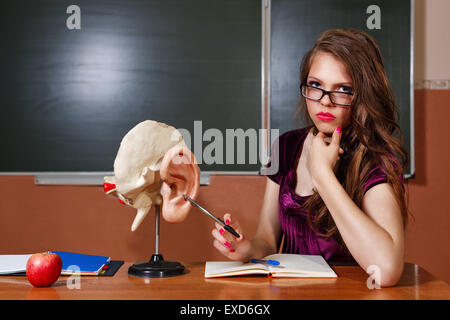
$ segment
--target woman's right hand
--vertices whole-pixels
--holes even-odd
[[[222,254],[230,259],[235,260],[245,260],[249,259],[252,253],[252,246],[251,241],[246,238],[243,233],[242,229],[237,221],[232,221],[231,214],[227,213],[223,216],[223,221],[227,224],[231,226],[241,237],[237,238],[224,229],[220,224],[216,223],[212,233],[214,240],[213,244],[215,248],[219,250]]]

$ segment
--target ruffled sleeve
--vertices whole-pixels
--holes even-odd
[[[368,177],[365,184],[364,185],[364,193],[365,193],[371,188],[379,184],[384,183],[388,183],[389,181],[386,174],[385,173],[380,166],[375,166],[375,167],[371,169],[367,175]],[[394,166],[398,168],[398,166],[400,166],[399,162],[397,158],[394,154],[390,153],[389,154],[390,156],[393,161]],[[402,184],[404,184],[403,176],[399,174],[399,179]]]
[[[371,188],[379,184],[388,182],[387,176],[386,175],[381,169],[379,166],[375,166],[368,174],[368,178],[364,186],[364,193],[365,193]]]

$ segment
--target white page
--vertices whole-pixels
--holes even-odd
[[[329,273],[334,274],[334,272],[322,256],[318,255],[309,255],[287,254],[273,254],[264,258],[269,259],[276,260],[280,262],[280,267],[270,267],[271,272],[287,272],[290,270],[302,271],[306,273],[310,273],[314,274],[319,273]]]
[[[205,275],[212,275],[226,272],[226,273],[230,272],[234,272],[251,269],[262,269],[267,270],[267,268],[264,264],[250,263],[244,263],[240,261],[207,261],[205,267]]]
[[[10,254],[12,255],[0,255],[0,274],[6,274],[26,271],[26,264],[28,260],[32,255],[33,254],[28,254],[14,255]]]

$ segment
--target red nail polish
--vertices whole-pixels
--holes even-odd
[[[230,220],[227,219],[225,222],[228,226],[230,224]]]
[[[226,246],[230,248],[231,246],[231,244],[227,241],[223,244]]]
[[[219,229],[220,234],[222,234],[223,236],[224,232],[224,229],[220,228],[222,229]]]
[[[339,125],[336,129],[337,132],[340,133],[341,133],[342,130],[340,126]]]
[[[230,249],[231,254],[232,253],[235,252],[235,249]]]

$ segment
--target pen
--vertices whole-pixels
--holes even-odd
[[[275,260],[267,260],[255,259],[251,259],[249,260],[253,263],[259,263],[271,265],[276,266],[280,265],[280,262]]]
[[[188,200],[206,214],[218,223],[223,226],[224,229],[232,234],[236,237],[239,238],[240,236],[232,227],[226,224],[225,223],[225,222],[215,216],[192,199],[186,195],[183,195],[186,200]]]

